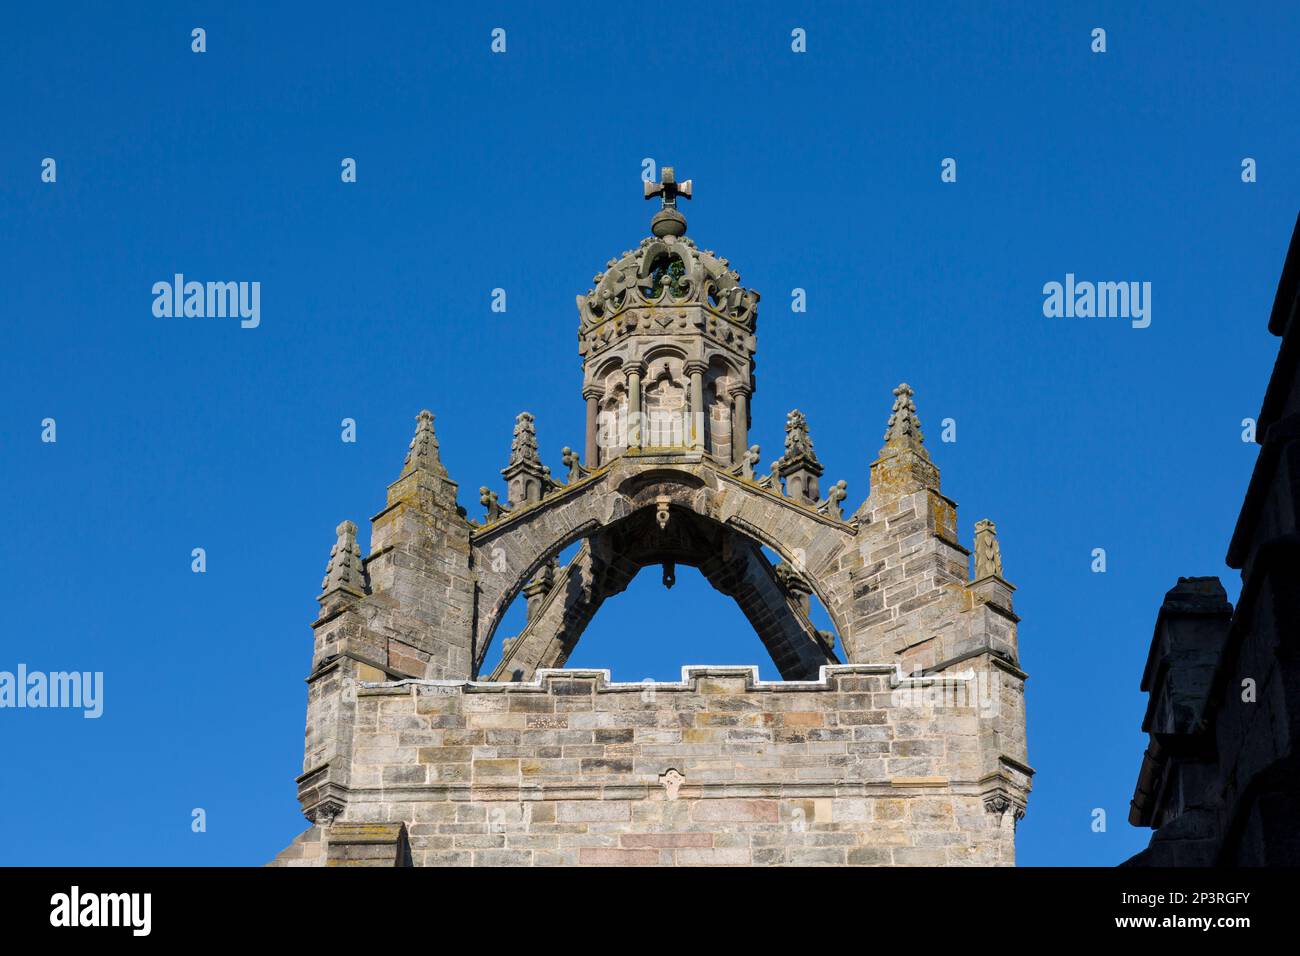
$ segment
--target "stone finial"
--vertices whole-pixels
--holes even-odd
[[[785,481],[787,495],[800,503],[815,507],[819,500],[818,480],[824,469],[815,455],[806,417],[796,408],[788,414],[786,422],[785,450],[778,464],[779,474]]]
[[[509,464],[536,464],[541,467],[535,428],[535,417],[530,413],[525,411],[520,413],[517,417],[513,433]]]
[[[356,537],[358,529],[355,523],[346,519],[336,527],[337,540],[331,551],[326,573],[322,583],[322,596],[341,590],[356,595],[363,595],[367,593],[366,574],[362,557]]]
[[[487,509],[486,523],[490,524],[500,519],[504,513],[508,513],[508,509],[500,505],[497,494],[486,486],[480,487],[480,503]]]
[[[809,459],[812,463],[819,464],[814,451],[806,418],[800,410],[795,409],[788,414],[786,422],[785,446],[784,457],[787,461],[799,458]]]
[[[884,438],[887,446],[905,446],[918,450],[922,448],[924,440],[913,396],[914,392],[907,383],[902,383],[892,391],[895,397]]]
[[[827,499],[823,506],[826,514],[838,520],[842,520],[842,513],[841,504],[847,496],[847,484],[846,480],[841,479],[830,487]]]
[[[755,471],[754,467],[758,462],[760,458],[760,446],[756,444],[750,446],[742,457],[741,466],[741,473],[744,478],[748,480],[754,480]]]
[[[779,495],[785,496],[781,478],[781,459],[776,459],[770,465],[769,474],[766,480],[766,486]]]
[[[589,474],[588,470],[581,462],[576,452],[567,446],[562,449],[562,463],[568,470],[567,483],[572,484]]]
[[[982,519],[975,524],[975,567],[974,580],[980,580],[986,577],[1002,577],[1003,572],[1000,548],[994,523],[987,519]]]
[[[893,390],[894,399],[884,438],[885,442],[870,468],[870,495],[856,511],[853,518],[860,521],[885,502],[920,491],[940,492],[940,475],[925,446],[911,386],[906,383],[902,383]],[[942,526],[940,536],[949,541],[956,542],[955,510],[949,502],[931,513]]]
[[[555,486],[548,470],[540,461],[534,415],[525,411],[517,416],[514,428],[509,463],[502,473],[507,481],[507,497],[510,508],[539,502]]]
[[[448,478],[448,472],[440,461],[439,448],[433,425],[435,416],[427,409],[421,411],[417,417],[417,429],[415,435],[411,441],[402,472],[403,476],[414,471],[422,470],[444,478]]]

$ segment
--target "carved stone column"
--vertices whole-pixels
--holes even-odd
[[[690,424],[689,447],[694,450],[704,449],[705,429],[705,417],[703,377],[708,365],[702,361],[694,360],[686,363],[685,368],[690,378],[690,395],[689,400]]]
[[[643,370],[640,364],[627,367],[626,371],[628,384],[628,401],[627,444],[629,449],[641,447],[641,413],[642,405],[641,382]]]
[[[732,464],[740,464],[744,459],[748,449],[747,431],[749,422],[748,401],[751,389],[746,385],[734,385],[730,392],[732,400],[732,420],[731,427],[732,449]]]
[[[588,386],[583,391],[583,396],[586,402],[585,464],[587,468],[593,469],[599,466],[598,426],[600,388],[596,386]]]

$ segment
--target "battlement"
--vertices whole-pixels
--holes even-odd
[[[965,864],[992,865],[1012,863],[1014,821],[1022,811],[1030,772],[1012,757],[995,750],[1005,711],[1000,699],[991,707],[975,688],[1018,694],[1019,683],[990,680],[988,670],[910,677],[889,666],[827,665],[814,681],[762,681],[756,667],[683,666],[681,681],[614,682],[607,670],[543,669],[529,682],[426,680],[356,681],[348,781],[330,825],[405,822],[414,865],[570,864],[639,865],[790,863]],[[308,801],[314,798],[323,767],[302,777]]]
[[[838,690],[841,678],[853,676],[888,676],[891,687],[922,687],[967,684],[976,678],[973,670],[932,675],[904,675],[899,668],[880,665],[821,665],[818,679],[765,681],[760,679],[757,665],[684,665],[681,681],[659,681],[649,678],[634,682],[614,682],[608,669],[590,668],[544,668],[537,670],[532,680],[518,682],[408,679],[382,682],[360,681],[361,694],[412,688],[461,688],[468,692],[513,693],[533,691],[552,693],[554,683],[575,680],[591,681],[595,692],[691,691],[699,693],[701,681],[709,679],[739,681],[744,690],[799,691]]]

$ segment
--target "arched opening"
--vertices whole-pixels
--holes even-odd
[[[500,665],[505,651],[528,627],[529,617],[529,583],[514,598],[503,615],[498,626],[496,639],[490,645],[480,668],[480,674],[485,676],[494,673]],[[544,580],[547,572],[553,577],[556,572],[569,567],[585,542],[580,540],[571,543],[559,553],[549,571],[535,577],[533,581]],[[535,592],[531,599],[536,602]]]
[[[609,669],[614,681],[678,681],[683,665],[757,665],[762,680],[780,680],[782,675],[738,605],[717,592],[698,569],[683,565],[675,568],[675,582],[671,590],[663,585],[661,567],[644,567],[625,591],[607,602],[591,622],[565,666]]]
[[[836,662],[834,632],[813,624],[812,587],[804,573],[789,562],[773,563],[758,542],[661,494],[648,496],[646,505],[568,545],[560,561],[544,562],[529,573],[501,618],[497,653],[483,661],[478,672],[485,678],[508,681],[531,680],[537,669],[570,666],[577,643],[604,602],[641,580],[634,592],[647,596],[645,581],[676,585],[679,571],[697,568],[702,587],[688,576],[693,599],[675,602],[672,609],[651,616],[641,610],[628,641],[665,645],[653,635],[667,626],[693,629],[698,639],[681,646],[693,651],[674,665],[723,663],[710,651],[731,649],[748,659],[727,661],[760,665],[760,672],[792,679],[814,679],[821,665]],[[705,587],[731,598],[745,624],[739,625],[735,616],[699,615]],[[601,661],[585,651],[580,660],[587,666],[615,667],[615,660]],[[758,654],[737,635],[754,634],[767,653]],[[607,611],[609,623],[602,630],[619,631],[616,619],[629,612]],[[651,475],[647,487],[660,491],[664,487]],[[819,618],[829,626],[829,617],[818,604]],[[638,576],[640,570],[654,567],[656,573]],[[729,635],[715,648],[717,637]],[[662,670],[662,656],[654,664]],[[634,603],[624,600],[621,609]]]
[[[814,627],[824,635],[828,635],[827,643],[841,660],[847,660],[847,655],[834,624],[832,617],[815,590],[810,587],[803,596],[804,610]],[[762,549],[764,555],[772,564],[774,568],[779,568],[785,563],[780,555],[771,548],[763,544]]]

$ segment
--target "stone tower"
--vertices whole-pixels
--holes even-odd
[[[911,387],[898,386],[865,501],[846,514],[847,482],[820,489],[822,471],[804,414],[788,413],[784,449],[768,468],[756,470],[760,448],[748,445],[758,301],[726,259],[695,246],[677,202],[692,191],[667,168],[645,196],[661,200],[648,237],[610,263],[577,302],[586,414],[584,456],[564,448],[562,478],[542,464],[532,414],[519,415],[505,469],[506,501],[482,485],[483,520],[469,520],[439,455],[431,413],[422,411],[405,463],[372,525],[371,549],[363,559],[352,521],[340,523],[319,601],[299,799],[312,826],[275,859],[278,865],[1012,864],[1015,832],[1030,786],[1015,617],[993,522],[976,524],[974,569],[924,442]],[[691,565],[740,606],[784,679],[761,682],[754,667],[684,667],[680,682],[616,683],[607,671],[562,669],[583,630],[606,598],[622,591],[642,568],[654,565],[671,587],[677,563]],[[526,625],[509,639],[495,633],[514,599],[526,601]],[[835,632],[820,631],[808,616],[813,595],[823,604]],[[486,673],[485,660],[493,638],[502,640],[501,662]],[[581,545],[563,567],[558,556],[573,543]]]

